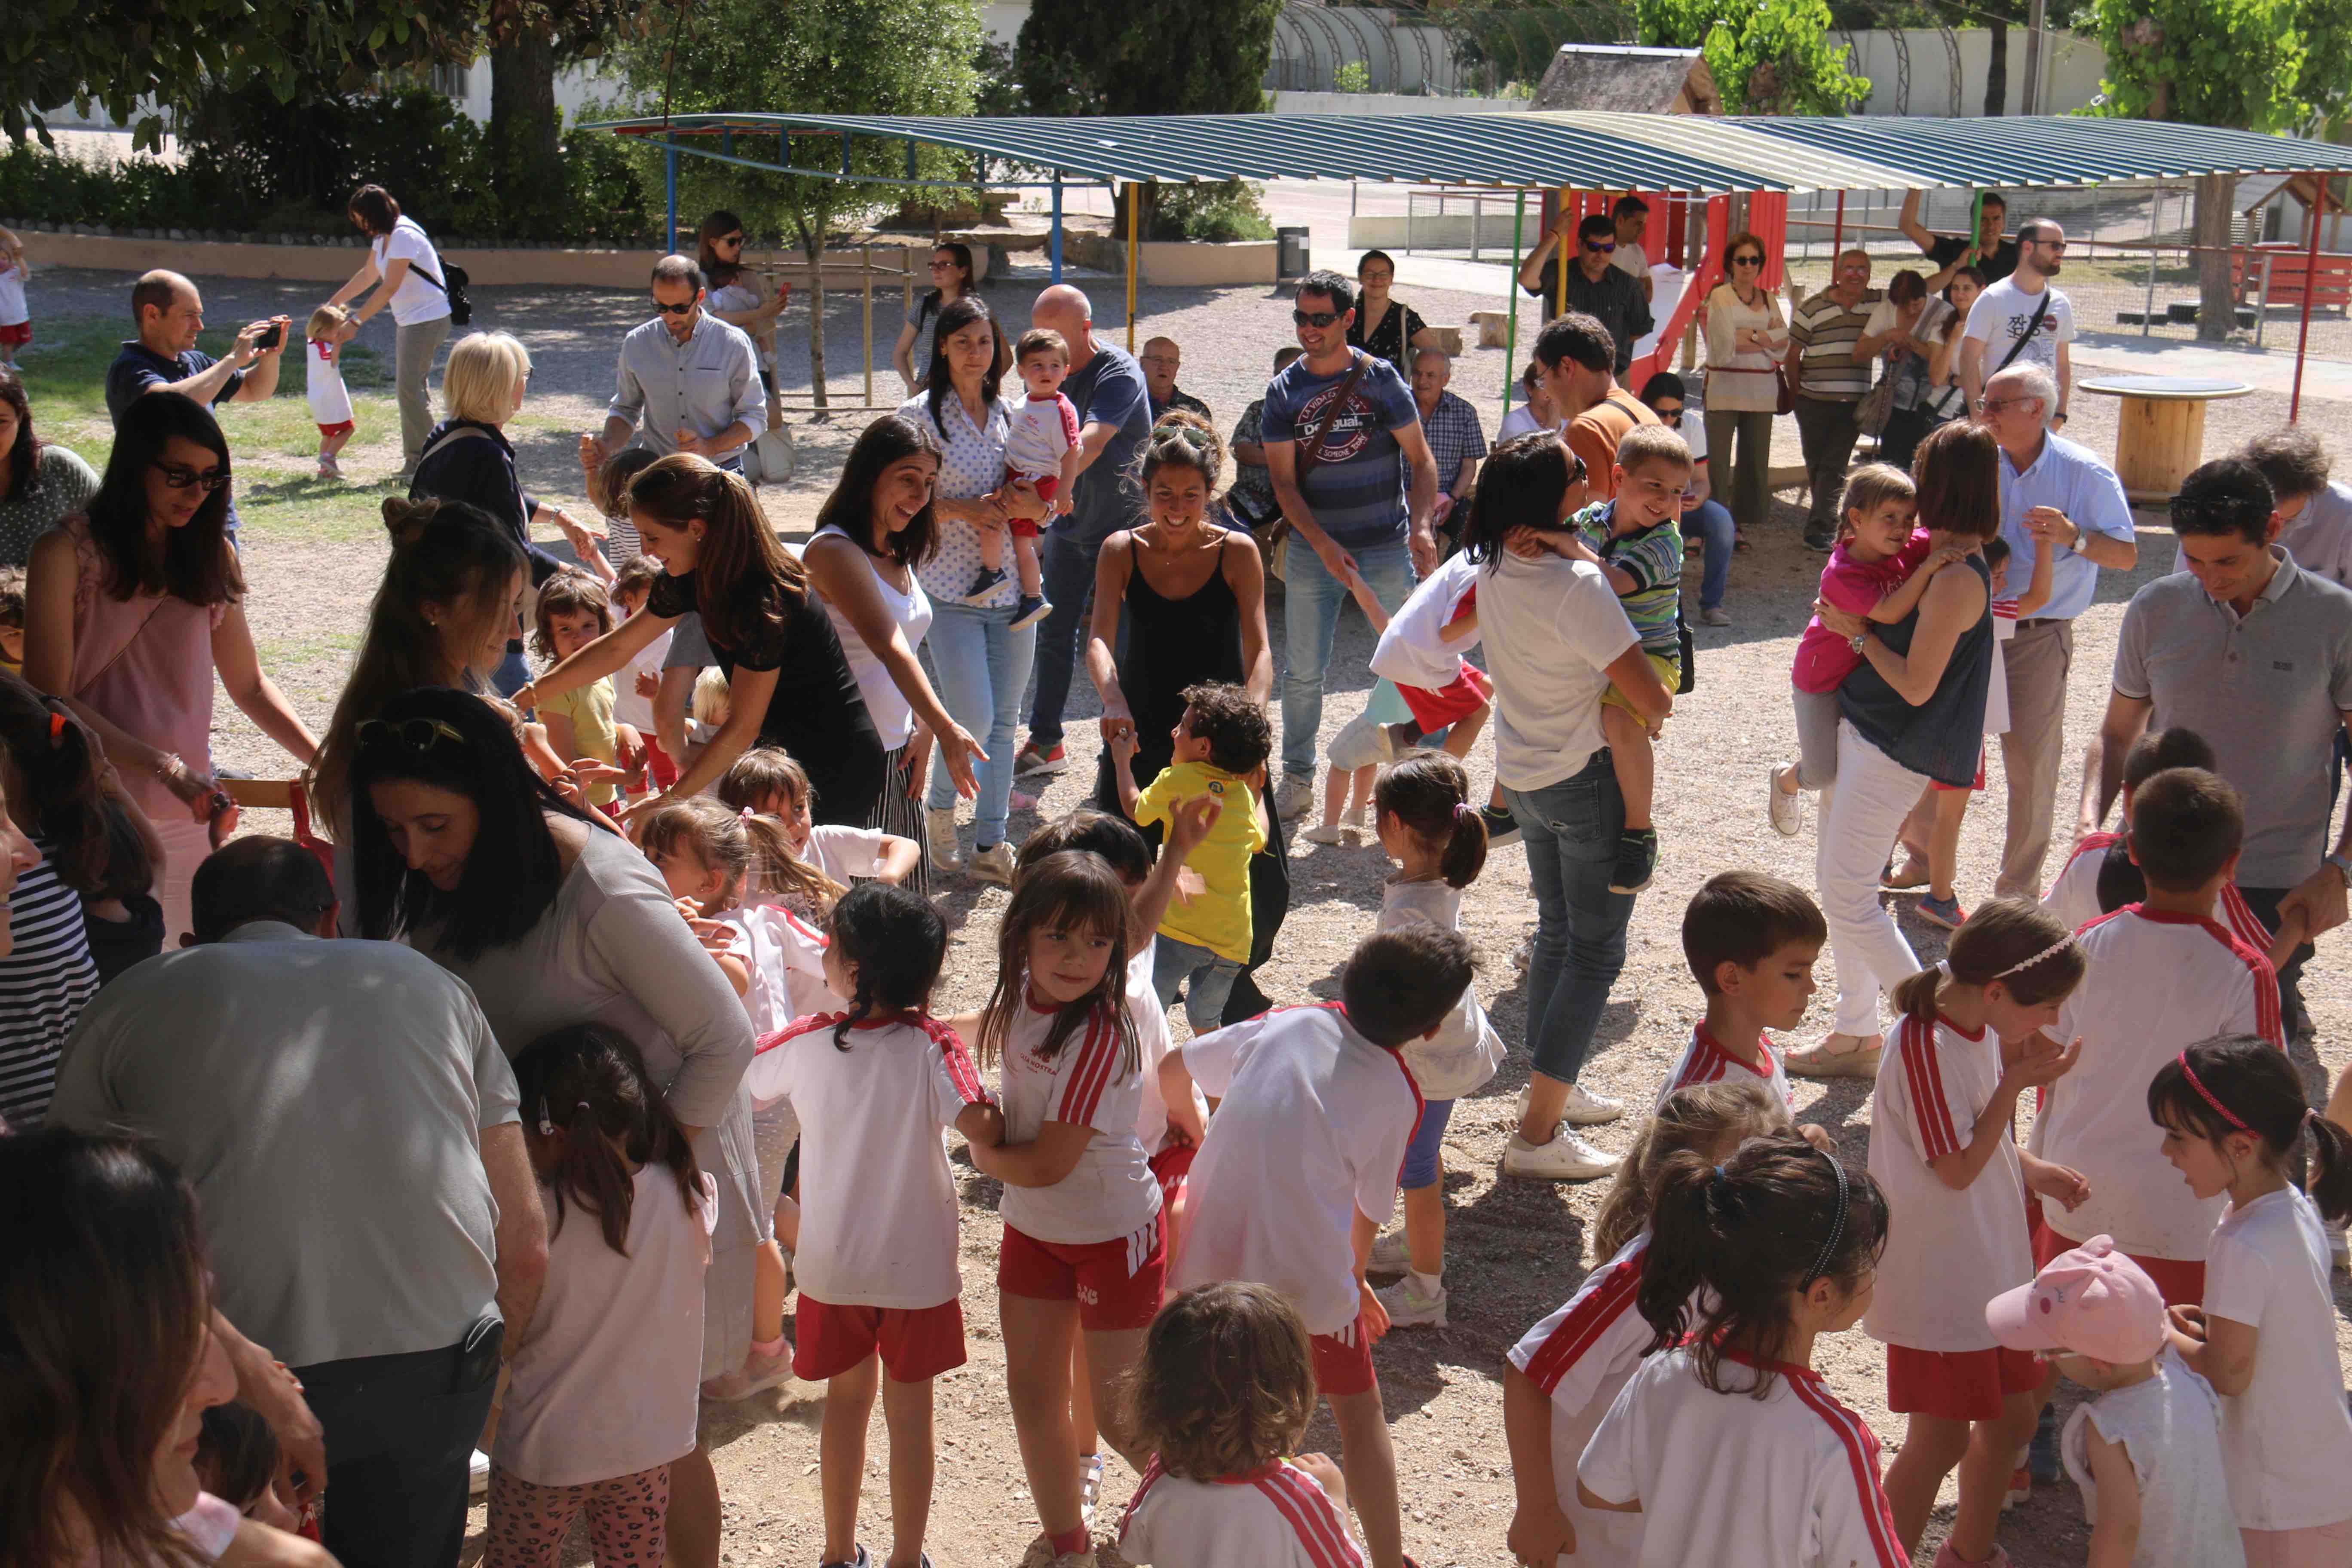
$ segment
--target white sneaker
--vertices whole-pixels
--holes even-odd
[[[1776,832],[1785,837],[1796,837],[1802,828],[1802,793],[1792,794],[1782,789],[1779,782],[1783,771],[1792,771],[1794,764],[1776,764],[1768,770],[1768,813],[1770,825]]]
[[[1570,1082],[1562,1110],[1562,1118],[1567,1124],[1577,1126],[1597,1125],[1619,1120],[1624,1113],[1623,1104],[1617,1100],[1582,1089],[1579,1085]],[[1531,1096],[1531,1086],[1523,1086],[1517,1101],[1517,1118],[1523,1123],[1527,1116]]]
[[[1278,816],[1287,820],[1301,816],[1312,805],[1314,793],[1312,780],[1303,777],[1286,774],[1276,791],[1274,799],[1275,809]]]
[[[487,1454],[476,1448],[470,1455],[468,1471],[469,1496],[479,1497],[486,1493],[489,1485],[490,1459]]]
[[[1090,1531],[1095,1521],[1104,1472],[1104,1462],[1099,1454],[1080,1455],[1081,1507],[1082,1521]]]
[[[1371,831],[1372,825],[1369,819],[1371,809],[1370,803],[1349,806],[1342,815],[1342,826],[1362,831]]]
[[[955,810],[951,807],[925,809],[925,835],[928,857],[932,869],[942,874],[952,875],[962,871],[964,864],[957,832]]]
[[[1553,1139],[1542,1144],[1529,1144],[1515,1132],[1508,1142],[1502,1166],[1506,1174],[1559,1181],[1587,1181],[1613,1173],[1620,1162],[1619,1157],[1596,1148],[1577,1135],[1564,1121],[1555,1128]]]
[[[1375,1291],[1375,1296],[1388,1314],[1391,1328],[1423,1326],[1447,1327],[1447,1293],[1442,1282],[1432,1295],[1423,1296],[1412,1277],[1409,1274],[1396,1284]]]
[[[1533,950],[1533,932],[1522,937],[1510,956],[1514,969],[1523,974],[1531,967]]]
[[[1002,841],[984,849],[976,849],[969,860],[968,869],[976,879],[1008,888],[1015,871],[1015,856],[1008,841]]]
[[[1409,1268],[1409,1251],[1405,1230],[1400,1227],[1383,1233],[1377,1237],[1371,1250],[1368,1267],[1370,1272],[1389,1275],[1402,1274]]]
[[[1338,845],[1342,843],[1344,838],[1342,828],[1338,825],[1327,825],[1318,824],[1304,830],[1301,836],[1306,841],[1320,845]]]

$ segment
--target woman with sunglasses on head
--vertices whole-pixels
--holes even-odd
[[[711,315],[741,330],[753,340],[767,395],[767,426],[773,429],[782,422],[775,376],[776,318],[788,305],[790,283],[772,284],[764,275],[742,265],[746,237],[741,221],[734,213],[719,209],[705,218],[698,230],[698,262],[707,279],[706,308]]]
[[[1788,324],[1766,279],[1769,255],[1760,237],[1745,231],[1733,236],[1724,249],[1725,280],[1707,294],[1705,321],[1706,360],[1704,406],[1705,433],[1716,478],[1730,475],[1727,494],[1738,547],[1746,546],[1745,530],[1762,523],[1769,502],[1771,432],[1782,389],[1780,363],[1788,349]]]
[[[660,873],[628,843],[597,827],[532,770],[507,721],[475,696],[427,688],[396,695],[357,728],[351,772],[360,933],[373,939],[404,939],[469,984],[509,1058],[550,1032],[581,1024],[604,1024],[628,1037],[691,1142],[700,1168],[718,1176],[719,1213],[705,1283],[704,1379],[738,1372],[751,1347],[753,1258],[772,1228],[758,1201],[759,1166],[743,1075],[754,1051],[749,1015],[677,911]],[[667,1544],[674,1563],[717,1568],[719,1497],[707,1454],[699,1448],[672,1465]]]
[[[904,326],[893,351],[893,364],[904,381],[910,397],[924,392],[929,384],[929,363],[919,373],[914,357],[918,347],[930,342],[939,320],[947,306],[971,294],[978,284],[971,247],[960,242],[945,242],[934,247],[928,267],[931,288],[918,292],[907,309]],[[1009,363],[1009,344],[999,343],[999,372]]]
[[[26,583],[25,679],[37,689],[65,698],[92,729],[163,840],[166,856],[153,890],[164,914],[167,943],[189,928],[189,887],[198,863],[234,828],[237,809],[213,774],[210,743],[215,675],[240,710],[302,764],[314,758],[316,740],[261,668],[243,605],[245,580],[224,529],[232,474],[228,447],[209,409],[178,394],[155,391],[137,400],[122,418],[100,487],[84,515],[68,520],[34,546]]]

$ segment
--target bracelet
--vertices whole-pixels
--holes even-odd
[[[169,785],[187,772],[183,758],[174,753],[160,752],[151,768],[153,778]]]

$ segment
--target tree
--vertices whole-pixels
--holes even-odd
[[[2341,14],[2343,0],[2093,0],[2095,25],[2107,61],[2106,111],[2116,116],[2279,132],[2342,112],[2352,85],[2352,26]],[[2224,339],[2235,323],[2230,251],[2235,175],[2201,176],[2197,182],[2193,229],[2200,284],[2200,339]]]
[[[1635,0],[1638,36],[1646,45],[1700,48],[1725,101],[1743,113],[1771,115],[1842,115],[1869,93],[1870,82],[1847,71],[1848,49],[1827,41],[1832,20],[1827,0],[1757,0],[1751,5],[1729,5],[1721,0]]]
[[[558,68],[598,57],[621,38],[646,36],[676,11],[631,0],[489,0],[483,26],[492,75],[490,113],[483,142],[499,203],[513,233],[541,232],[562,216],[553,209],[563,195],[561,185],[546,177],[560,153],[561,122],[553,89]]]
[[[788,109],[795,112],[961,117],[971,113],[977,81],[973,66],[980,33],[977,7],[903,0],[798,0],[779,9],[768,0],[705,0],[678,14],[682,27],[623,41],[613,52],[637,115],[660,114],[666,95],[672,113]],[[799,168],[845,168],[868,181],[761,173],[688,155],[679,156],[679,202],[734,210],[754,232],[787,232],[810,263],[811,363],[816,406],[826,407],[822,251],[828,233],[897,201],[905,188],[882,179],[953,180],[973,173],[963,157],[942,149],[920,149],[911,172],[901,142],[797,135],[788,139],[789,162]],[[635,153],[642,178],[658,193],[663,153],[649,142]],[[769,141],[758,155],[772,158],[781,143]]]
[[[1014,62],[1034,113],[1057,116],[1254,113],[1265,110],[1263,81],[1271,66],[1275,23],[1283,0],[1158,0],[1152,4],[1105,3],[1101,0],[1035,0],[1015,42]]]

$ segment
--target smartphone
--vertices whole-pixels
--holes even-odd
[[[268,351],[278,347],[283,339],[284,328],[282,323],[274,322],[254,341],[257,351]]]

